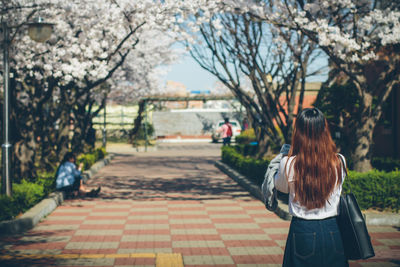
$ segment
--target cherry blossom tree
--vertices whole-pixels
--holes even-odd
[[[143,117],[146,107],[145,102],[140,100],[143,96],[160,95],[164,93],[164,88],[161,84],[161,78],[166,75],[168,69],[168,65],[176,61],[183,52],[179,49],[172,47],[176,41],[175,37],[162,32],[149,30],[140,36],[140,41],[135,48],[129,55],[123,66],[117,71],[113,78],[110,92],[107,98],[114,102],[122,104],[138,104],[138,110],[137,115],[134,121],[134,127],[129,132],[129,139],[131,143],[134,141],[135,137],[142,125]]]
[[[66,2],[53,3],[49,9],[41,10],[40,15],[51,21],[56,21],[53,38],[47,43],[41,44],[35,43],[25,35],[15,35],[14,41],[13,66],[15,77],[14,119],[16,136],[15,145],[16,164],[21,167],[20,177],[28,176],[34,162],[38,144],[41,151],[41,161],[50,167],[52,160],[65,153],[68,148],[71,112],[75,119],[75,125],[72,147],[77,152],[82,151],[91,129],[91,118],[97,113],[92,110],[94,103],[93,95],[98,86],[111,77],[114,72],[122,65],[129,52],[139,40],[134,36],[142,26],[144,21],[129,22],[132,12],[111,2],[85,1]],[[30,99],[24,102],[19,101],[21,97]],[[47,116],[43,116],[44,110]]]
[[[51,167],[51,162],[57,162],[68,148],[71,117],[75,120],[72,141],[72,149],[77,152],[82,151],[93,135],[92,126],[92,119],[104,106],[106,93],[114,86],[103,86],[114,76],[121,77],[123,70],[116,74],[126,62],[128,55],[134,51],[131,65],[138,63],[132,70],[145,70],[146,60],[142,60],[141,54],[154,53],[145,45],[138,49],[139,40],[148,31],[152,30],[164,31],[170,28],[170,24],[174,21],[171,17],[179,6],[170,1],[155,1],[151,0],[139,1],[117,0],[83,1],[36,1],[14,0],[2,10],[2,20],[12,21],[16,27],[12,28],[12,40],[11,66],[14,73],[13,86],[13,113],[15,154],[17,159],[16,166],[22,166],[17,174],[21,177],[31,176],[29,172],[33,169],[35,158],[39,156],[43,165]],[[53,37],[47,43],[35,43],[24,34],[22,25],[38,15],[55,24]],[[162,47],[163,42],[159,42],[158,48]]]
[[[335,77],[331,82],[350,83],[356,87],[361,103],[358,109],[361,119],[355,122],[355,147],[352,155],[355,171],[365,171],[371,169],[370,161],[373,142],[372,137],[374,129],[382,113],[382,108],[394,86],[399,83],[400,72],[399,53],[400,29],[400,6],[398,1],[374,0],[340,0],[336,1],[326,0],[311,1],[303,0],[256,0],[252,1],[238,0],[228,0],[223,2],[225,9],[232,10],[236,12],[250,14],[255,18],[266,22],[272,25],[298,31],[305,35],[322,49],[330,60],[331,68],[335,70],[331,74]]]
[[[256,132],[260,149],[259,156],[263,155],[285,143],[290,142],[294,115],[302,108],[304,97],[306,79],[320,72],[308,66],[321,54],[315,49],[315,44],[308,39],[303,33],[267,23],[246,12],[246,7],[238,6],[234,8],[224,5],[219,5],[220,9],[218,12],[208,10],[202,11],[192,20],[185,22],[182,26],[190,30],[196,40],[187,44],[194,59],[205,69],[217,77],[234,95],[246,109],[250,121]],[[208,20],[204,18],[203,13],[208,13],[212,14]]]
[[[170,36],[170,34],[154,30],[149,29],[140,34],[140,41],[130,53],[122,66],[116,71],[111,82],[111,89],[108,98],[115,102],[123,104],[136,103],[140,97],[161,94],[163,89],[161,85],[161,80],[167,73],[169,65],[177,61],[184,51],[174,47],[176,40],[175,36]]]
[[[356,126],[355,138],[356,142],[352,156],[355,170],[364,172],[372,168],[370,162],[373,143],[373,131],[382,114],[382,108],[393,88],[400,81],[400,13],[399,4],[391,1],[367,0],[349,1],[345,0],[333,1],[309,1],[298,0],[294,1],[275,1],[280,14],[285,14],[286,18],[275,16],[270,13],[266,13],[265,19],[275,23],[299,30],[316,43],[328,56],[333,66],[337,71],[336,81],[343,80],[352,84],[356,87],[360,100],[360,105],[358,109],[361,119],[354,122]]]

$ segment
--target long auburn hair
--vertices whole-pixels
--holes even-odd
[[[296,158],[291,162],[290,170],[294,170],[293,185],[293,189],[295,194],[294,201],[297,201],[308,209],[322,208],[337,185],[341,183],[341,164],[337,154],[337,148],[331,137],[327,121],[321,111],[316,108],[309,108],[301,110],[296,119],[292,140],[291,148],[288,155]]]

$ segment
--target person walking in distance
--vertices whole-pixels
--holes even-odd
[[[233,134],[232,126],[229,122],[229,118],[226,118],[224,119],[225,123],[220,127],[221,128],[217,131],[222,133],[223,145],[223,146],[227,145],[229,146],[231,142],[231,138]]]
[[[275,188],[280,191],[289,194],[289,212],[292,217],[286,244],[283,262],[283,267],[312,266],[336,267],[343,266],[348,266],[348,262],[344,254],[343,245],[336,219],[342,186],[345,176],[345,158],[338,153],[329,131],[327,121],[321,111],[316,108],[307,108],[300,112],[296,119],[291,146],[288,155],[283,157],[280,163],[278,172],[275,178]]]

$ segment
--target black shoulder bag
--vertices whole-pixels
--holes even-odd
[[[339,214],[337,217],[337,222],[341,235],[345,254],[347,258],[351,260],[366,259],[375,256],[374,250],[368,232],[365,221],[355,197],[350,188],[350,193],[341,195],[339,206]],[[347,170],[342,158],[339,156],[340,160],[341,160],[347,177]]]

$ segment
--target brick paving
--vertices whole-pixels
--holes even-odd
[[[282,220],[273,213],[267,211],[261,202],[252,197],[232,180],[216,168],[213,163],[219,156],[219,145],[211,144],[193,144],[189,145],[163,144],[157,151],[144,153],[135,153],[133,149],[120,145],[109,148],[114,152],[118,153],[112,163],[104,168],[89,182],[89,186],[103,185],[99,198],[67,200],[51,214],[30,231],[21,236],[4,237],[0,238],[0,266],[166,266],[179,266],[181,258],[185,267],[277,266],[281,265],[289,223]],[[377,257],[364,261],[351,262],[350,266],[400,266],[400,228],[385,226],[369,226]]]

